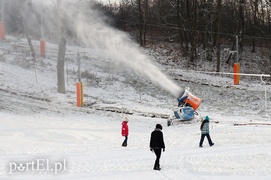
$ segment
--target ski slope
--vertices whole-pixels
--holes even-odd
[[[190,92],[204,100],[197,112],[203,117],[207,115],[210,117],[210,126],[211,136],[215,145],[210,148],[205,140],[203,149],[198,147],[200,136],[200,116],[191,123],[176,123],[168,128],[166,116],[172,114],[172,108],[177,105],[176,99],[146,78],[130,73],[128,69],[108,64],[108,60],[102,58],[93,49],[67,46],[66,83],[66,94],[57,94],[56,69],[57,45],[47,43],[47,57],[38,59],[36,63],[37,81],[35,74],[34,63],[29,57],[26,39],[7,37],[6,41],[1,41],[0,77],[1,81],[0,94],[0,179],[75,179],[112,180],[137,179],[206,180],[224,180],[228,179],[263,180],[271,179],[271,125],[249,125],[235,126],[236,123],[260,123],[271,124],[270,96],[271,86],[267,84],[268,96],[268,112],[269,116],[265,116],[264,107],[264,86],[258,81],[249,82],[241,81],[240,86],[232,86],[232,77],[224,77],[184,72],[173,66],[169,68],[158,66],[165,73],[173,72],[188,81],[175,81],[181,88],[190,87]],[[160,164],[162,169],[160,172],[152,170],[155,159],[155,155],[149,150],[150,135],[157,123],[162,123],[166,149],[162,155]],[[77,49],[82,53],[82,71],[88,75],[81,77],[84,83],[86,107],[76,108],[75,84],[77,77]],[[127,147],[120,147],[123,139],[120,133],[121,123],[125,116],[128,116],[130,133]],[[38,51],[39,41],[33,41],[36,51]]]

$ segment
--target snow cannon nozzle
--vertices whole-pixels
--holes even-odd
[[[202,100],[199,98],[190,93],[189,91],[185,89],[186,90],[182,90],[179,94],[178,98],[177,99],[179,108],[181,106],[189,106],[193,108],[195,111],[198,108],[201,103]]]
[[[177,99],[179,99],[184,95],[185,91],[183,88],[178,94]]]

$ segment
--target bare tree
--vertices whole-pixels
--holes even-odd
[[[144,40],[143,41],[144,45],[146,45],[146,41],[147,29],[147,22],[149,18],[148,15],[149,17],[149,2],[150,1],[146,0],[144,2],[144,10],[143,14],[144,24],[144,28],[143,26],[144,30],[143,36]]]
[[[66,38],[65,40],[63,33],[64,35],[61,19],[61,0],[59,0],[57,1],[58,9],[58,17],[57,15],[58,21],[58,37],[60,37],[59,42],[58,54],[57,67],[57,77],[58,93],[62,93],[64,94],[66,93],[65,86],[65,73],[64,69],[65,63],[66,43]]]
[[[239,0],[238,4],[237,2],[238,12],[238,16],[235,18],[237,19],[236,24],[236,28],[233,44],[231,50],[234,50],[234,47],[235,49],[237,44],[240,48],[241,50],[243,47],[242,40],[242,36],[244,33],[245,27],[244,10],[245,1],[243,0]],[[226,61],[226,63],[230,63],[229,62],[232,56],[232,54],[230,54],[230,55]],[[235,37],[240,37],[241,40],[237,42],[236,41]]]
[[[59,45],[58,55],[57,66],[57,71],[58,93],[62,93],[64,94],[66,93],[65,88],[65,74],[64,70],[65,60],[66,44],[66,40],[65,38],[61,38]]]
[[[139,37],[139,42],[142,47],[144,45],[143,41],[144,43],[143,38],[144,28],[143,23],[144,25],[143,18],[143,13],[141,0],[137,0],[138,10],[138,15],[139,21],[138,21]]]
[[[25,22],[22,16],[19,17],[20,23],[22,25],[24,33],[27,39],[29,47],[30,47],[31,55],[33,60],[36,61],[36,56],[33,46],[31,39],[29,35],[28,29],[26,24],[25,23]]]
[[[184,24],[182,12],[181,6],[182,8],[183,2],[181,0],[177,0],[176,8],[177,18],[178,33],[179,37],[179,41],[181,49],[185,57],[187,55],[184,44],[184,30],[183,26],[184,28]],[[187,47],[188,49],[188,44]]]
[[[218,0],[217,5],[217,16],[218,14],[217,18],[218,16],[217,25],[217,66],[216,71],[219,72],[220,72],[220,61],[221,45],[220,33],[221,27],[221,8],[222,10],[221,2],[222,4],[221,0]]]
[[[259,2],[258,0],[251,0],[251,7],[253,15],[252,31],[252,36],[255,36],[255,29],[257,25],[257,14],[258,10]],[[252,48],[251,52],[255,52],[256,51],[255,48],[255,39],[256,38],[252,37]]]

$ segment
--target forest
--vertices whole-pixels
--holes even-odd
[[[142,47],[163,42],[178,44],[177,50],[192,63],[196,60],[199,49],[203,50],[207,61],[216,60],[216,71],[220,73],[221,55],[222,50],[231,51],[237,51],[242,52],[244,47],[248,47],[251,53],[255,53],[259,49],[263,48],[267,49],[269,60],[271,62],[271,47],[270,43],[271,39],[271,0],[121,0],[117,3],[103,3],[99,1],[90,0],[86,2],[91,6],[93,6],[101,12],[106,15],[105,21],[113,27],[126,32]],[[28,13],[23,17],[36,17],[37,21],[41,22],[40,14],[37,6],[33,4],[33,0],[8,0],[4,8],[5,14],[5,20],[9,26],[7,28],[10,33],[21,33],[22,29],[18,22],[22,7],[26,8]],[[70,37],[75,38],[69,27],[65,27],[65,33]],[[32,29],[32,36],[38,36],[38,28]],[[54,4],[56,8],[61,5],[61,0],[56,0]],[[234,54],[230,54],[226,61],[228,63]],[[80,1],[72,1],[73,4],[82,2]],[[47,31],[52,31],[48,28]]]
[[[123,1],[118,5],[101,6],[104,11],[113,19],[116,27],[125,31],[132,32],[140,45],[143,46],[147,44],[162,41],[175,42],[180,44],[179,49],[185,56],[189,56],[190,61],[193,62],[197,56],[197,49],[200,47],[206,51],[206,59],[211,61],[214,52],[218,55],[221,53],[221,47],[228,44],[233,52],[238,45],[238,50],[242,51],[244,46],[249,46],[252,53],[257,51],[257,47],[265,47],[270,49],[271,31],[271,0],[137,0]],[[220,57],[217,56],[217,71],[219,71]]]

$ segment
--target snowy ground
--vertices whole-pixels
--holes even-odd
[[[159,67],[170,75],[173,71],[176,79],[180,77],[185,81],[176,81],[180,87],[189,87],[192,93],[204,100],[198,110],[201,116],[208,115],[211,119],[211,137],[216,145],[209,147],[205,141],[204,148],[198,148],[200,133],[199,128],[200,124],[199,117],[191,123],[176,123],[168,128],[165,117],[171,114],[173,108],[177,103],[174,97],[142,77],[138,78],[127,70],[110,65],[91,49],[68,46],[67,50],[66,77],[66,94],[57,94],[56,69],[57,45],[47,43],[47,58],[39,58],[36,67],[37,80],[36,82],[34,63],[30,58],[26,39],[9,37],[4,41],[0,41],[0,102],[0,179],[93,179],[97,180],[146,179],[182,179],[186,180],[219,179],[271,179],[271,125],[266,125],[271,123],[271,86],[267,85],[268,109],[264,112],[264,87],[259,81],[247,82],[241,81],[239,86],[232,86],[232,77],[225,77],[185,72],[173,67]],[[149,150],[149,142],[150,134],[157,123],[162,123],[166,147],[166,151],[162,154],[161,161],[161,172],[151,170],[156,156]],[[77,76],[77,68],[76,55],[78,48],[82,55],[82,72],[86,72],[82,77],[85,84],[85,98],[86,106],[81,108],[76,107],[75,85]],[[130,133],[127,148],[120,147],[124,137],[120,135],[121,122],[128,113]],[[260,123],[244,126],[233,126],[237,123]],[[38,53],[39,41],[34,41],[34,45]]]

